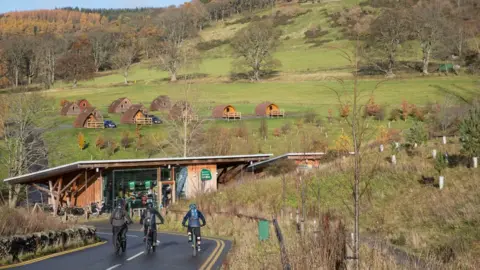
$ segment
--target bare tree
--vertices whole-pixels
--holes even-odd
[[[128,85],[128,75],[130,70],[132,66],[139,58],[139,48],[136,42],[132,42],[129,44],[127,44],[119,48],[119,50],[113,55],[112,60],[113,66],[118,69],[120,69],[124,77],[124,83]]]
[[[53,105],[41,94],[23,92],[16,94],[12,94],[7,97],[7,102],[5,126],[4,142],[1,146],[6,153],[3,162],[7,168],[9,177],[13,177],[41,169],[47,166],[48,158],[48,154],[47,149],[43,141],[42,136],[49,124],[45,121],[45,116],[52,112]],[[22,189],[22,186],[18,184],[13,184],[9,186],[9,207],[15,207]]]
[[[57,60],[59,59],[60,55],[64,53],[66,49],[66,44],[63,39],[59,39],[53,35],[48,35],[48,34],[41,37],[38,48],[40,57],[39,62],[39,74],[38,76],[48,90],[55,82],[55,77],[57,64]]]
[[[199,100],[198,93],[193,90],[190,83],[185,79],[186,83],[183,92],[183,100],[177,103],[172,110],[169,118],[166,122],[168,129],[168,134],[167,143],[173,150],[176,154],[185,157],[197,154],[202,152],[200,141],[203,135],[203,128],[205,119],[203,119],[199,116],[200,110],[198,106],[194,101]]]
[[[261,72],[279,65],[279,61],[273,59],[272,54],[279,45],[280,32],[275,28],[271,22],[262,22],[255,22],[238,32],[232,40],[231,45],[234,51],[235,55],[240,60],[236,63],[240,68],[245,67],[250,68],[252,72],[251,79],[254,80],[259,81],[261,76]]]
[[[432,0],[430,1],[421,1],[412,8],[413,19],[412,20],[414,32],[421,45],[422,53],[422,63],[423,61],[422,71],[424,74],[428,74],[428,69],[433,50],[442,41],[444,33],[448,23],[448,17],[445,12],[449,5],[448,1],[444,0]]]
[[[180,69],[194,59],[193,49],[185,44],[185,40],[196,35],[196,30],[190,22],[188,15],[183,9],[173,9],[168,12],[162,13],[160,16],[160,23],[164,32],[161,43],[159,44],[157,52],[157,59],[155,66],[170,73],[170,81],[174,82],[177,81],[177,74]],[[185,61],[186,58],[190,61]],[[188,58],[184,56],[189,55]]]
[[[8,75],[11,81],[15,87],[19,87],[18,86],[20,82],[21,73],[23,69],[25,52],[24,43],[22,37],[17,39],[13,40],[12,39],[4,41],[3,48],[4,46],[4,55],[5,61],[7,65]]]
[[[360,211],[362,194],[369,189],[370,181],[362,178],[366,176],[363,166],[363,156],[366,149],[364,143],[370,139],[374,138],[375,131],[369,124],[371,118],[361,117],[366,105],[373,92],[382,82],[378,83],[373,90],[362,94],[359,88],[359,55],[361,46],[360,43],[360,36],[358,33],[354,45],[354,51],[350,52],[342,49],[338,49],[343,57],[350,63],[350,67],[354,76],[353,81],[353,85],[349,82],[340,79],[336,79],[340,85],[341,90],[330,87],[327,87],[335,92],[342,107],[344,106],[351,105],[351,112],[348,116],[344,118],[351,129],[354,165],[352,183],[350,187],[352,190],[352,199],[353,209],[347,206],[349,210],[353,213],[354,219],[354,238],[353,245],[355,268],[360,269]],[[374,169],[368,177],[369,178],[373,177]]]
[[[396,56],[400,45],[405,41],[406,41],[409,35],[409,18],[405,9],[397,8],[395,9],[387,9],[383,11],[381,15],[374,20],[370,26],[370,33],[366,41],[367,54],[370,54],[376,67],[385,73],[387,77],[394,77],[394,69],[396,61]],[[377,63],[377,59],[382,62]]]
[[[111,55],[113,47],[112,35],[108,33],[101,31],[97,31],[95,32],[89,33],[89,38],[92,50],[92,55],[94,62],[95,72],[98,72],[103,66],[107,64]]]

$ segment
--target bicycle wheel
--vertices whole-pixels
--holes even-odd
[[[193,231],[192,229],[192,234],[193,240],[192,238],[193,244],[193,256],[195,257],[197,254],[197,239],[195,233],[194,229]]]
[[[120,249],[121,245],[119,240],[117,236],[117,239],[115,245],[115,254],[118,255],[120,254]]]

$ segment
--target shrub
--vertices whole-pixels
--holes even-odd
[[[305,112],[304,117],[305,122],[308,123],[315,123],[318,116],[318,115],[313,109],[309,109],[309,110]]]
[[[406,136],[406,140],[407,144],[411,147],[416,143],[419,146],[423,144],[427,141],[428,137],[428,135],[422,123],[418,121],[416,121],[411,128],[407,130]]]
[[[98,135],[96,139],[95,144],[96,148],[100,149],[104,149],[105,147],[105,140],[102,135]]]
[[[343,153],[348,153],[353,150],[352,140],[348,135],[344,134],[341,134],[335,141],[335,148],[338,152]]]
[[[281,131],[283,135],[287,135],[290,131],[292,128],[292,126],[290,122],[287,123],[286,122],[283,126],[282,124]]]
[[[107,143],[107,149],[106,147],[107,155],[110,157],[118,151],[118,147],[117,143],[112,140],[107,140],[106,145]]]
[[[350,112],[350,106],[347,104],[345,104],[340,106],[340,116],[343,118],[345,118],[349,116]]]
[[[281,136],[281,132],[280,128],[275,128],[273,134],[275,137],[280,137]]]
[[[213,40],[212,40],[204,42],[198,42],[196,46],[197,50],[202,51],[207,51],[223,45],[227,44],[231,41],[227,40],[219,40],[215,39]]]
[[[125,149],[126,149],[130,146],[131,142],[131,138],[129,136],[129,132],[127,131],[123,133],[121,141],[121,146]]]
[[[330,124],[333,122],[333,111],[330,107],[328,110],[328,120]]]
[[[305,38],[306,39],[313,39],[324,36],[328,34],[328,31],[322,31],[321,27],[320,26],[317,26],[313,27],[304,32]]]
[[[80,150],[84,150],[86,145],[84,134],[80,132],[77,137],[78,143],[78,147],[79,145]]]
[[[412,104],[410,108],[410,116],[414,118],[415,120],[420,121],[424,121],[425,119],[425,115],[424,111],[420,108],[419,109],[416,105]]]
[[[460,125],[460,141],[462,145],[462,151],[466,154],[472,157],[478,157],[480,154],[480,107],[477,106],[471,109],[463,120]]]
[[[239,126],[239,127],[236,128],[234,133],[236,137],[241,138],[247,138],[249,134],[249,132],[248,128],[243,121],[242,121]]]
[[[440,174],[446,169],[448,165],[448,161],[445,155],[440,153],[441,154],[438,154],[434,162],[434,167],[436,171]]]
[[[384,110],[380,105],[375,103],[374,98],[373,96],[372,96],[366,106],[365,105],[364,117],[371,117],[373,116],[375,120],[383,120],[385,116],[384,115]]]
[[[390,114],[389,120],[392,121],[396,121],[400,119],[401,119],[402,115],[402,110],[398,109],[392,109],[392,110]]]
[[[402,120],[406,121],[411,112],[411,107],[407,101],[405,100],[403,100],[401,104],[401,114]]]
[[[70,102],[68,100],[64,99],[63,98],[60,102],[60,106],[63,107],[66,103]]]
[[[266,139],[268,136],[268,124],[266,120],[266,119],[263,118],[260,123],[259,132],[260,136],[264,139]]]

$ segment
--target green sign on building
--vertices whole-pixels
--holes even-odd
[[[135,181],[131,181],[130,180],[129,185],[130,190],[134,190],[135,188]]]
[[[207,169],[202,169],[200,173],[200,175],[201,181],[205,181],[213,179],[212,178],[211,171]]]
[[[145,187],[146,189],[150,189],[151,185],[151,181],[145,181]]]

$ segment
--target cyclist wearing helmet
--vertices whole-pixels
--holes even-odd
[[[206,225],[206,223],[204,215],[198,210],[196,205],[191,203],[189,207],[190,209],[187,213],[183,219],[182,224],[183,226],[187,226],[184,224],[188,221],[188,243],[192,242],[192,237],[191,239],[192,231],[193,230],[195,230],[195,235],[197,236],[198,250],[200,252],[201,236],[200,231],[200,227],[202,227]],[[202,221],[202,225],[200,225],[200,220]]]
[[[126,239],[126,234],[128,230],[128,224],[132,224],[132,221],[130,217],[125,209],[124,201],[121,199],[117,202],[117,206],[112,213],[110,217],[110,223],[112,226],[113,239],[112,243],[115,245],[118,233],[122,233],[122,239]]]
[[[149,200],[146,205],[146,210],[142,213],[140,223],[143,224],[144,230],[144,242],[146,241],[146,237],[148,229],[149,225],[150,226],[154,237],[153,241],[152,241],[155,246],[157,238],[156,240],[157,235],[156,230],[156,221],[155,217],[157,216],[160,220],[162,225],[164,223],[164,219],[158,211],[153,207],[153,203]]]

